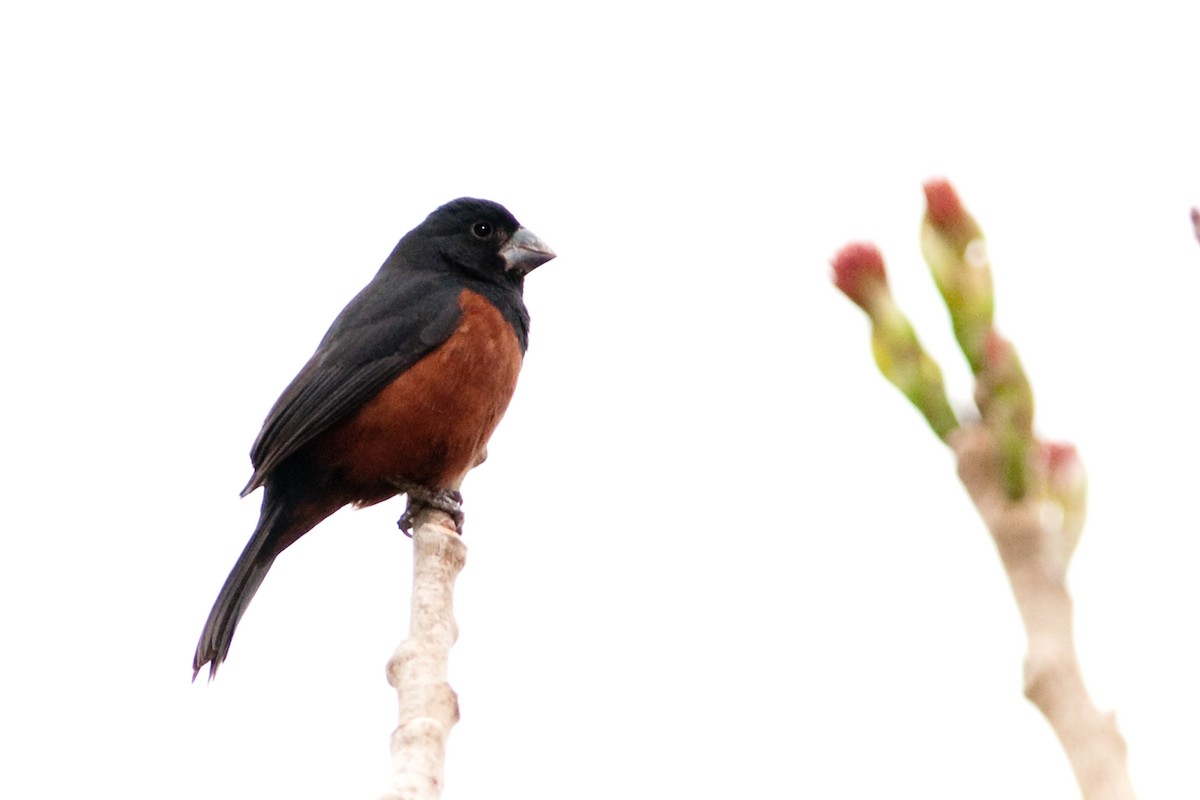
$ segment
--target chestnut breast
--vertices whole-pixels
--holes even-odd
[[[457,489],[466,473],[476,464],[512,398],[523,358],[522,350],[512,326],[487,299],[465,288],[458,297],[463,316],[455,332],[440,346],[401,374],[352,416],[313,442],[313,450],[327,455],[330,478],[344,486],[350,501],[362,506],[376,503],[398,494],[389,481],[398,479],[434,489]]]

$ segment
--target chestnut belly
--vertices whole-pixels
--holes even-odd
[[[349,502],[368,506],[398,494],[393,481],[412,482],[434,490],[457,489],[466,473],[479,461],[513,394],[522,361],[522,349],[511,326],[494,306],[481,296],[465,290],[459,298],[464,317],[454,334],[444,343],[400,375],[358,411],[312,443],[312,452],[322,453],[327,479],[342,486]]]

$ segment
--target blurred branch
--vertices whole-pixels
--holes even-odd
[[[945,181],[931,180],[925,186],[927,208],[921,224],[921,247],[937,287],[949,311],[955,336],[974,373],[978,375],[984,367],[985,341],[992,328],[994,301],[990,265],[982,232],[978,224],[966,211],[956,194]]]
[[[872,244],[857,243],[846,246],[833,260],[835,285],[868,314],[872,324],[871,342],[873,356],[882,374],[905,395],[924,417],[937,436],[944,440],[959,424],[947,398],[940,368],[922,347],[911,324],[895,302],[887,283],[884,263],[878,250]]]
[[[413,528],[413,580],[409,637],[396,649],[387,666],[388,681],[397,691],[400,709],[399,724],[391,738],[393,768],[392,787],[381,800],[435,800],[441,796],[447,736],[459,718],[458,699],[446,680],[449,652],[457,637],[457,627],[453,614],[453,591],[456,578],[465,563],[466,546],[449,516],[441,511],[426,509],[417,514]]]
[[[1126,764],[1126,746],[1112,714],[1097,710],[1084,684],[1073,641],[1072,603],[1066,584],[1067,566],[1082,527],[1082,517],[1070,518],[1060,513],[1053,498],[1032,493],[1014,503],[1002,489],[1001,458],[994,438],[984,426],[970,425],[955,433],[950,443],[958,459],[958,474],[992,535],[1010,582],[1027,633],[1028,649],[1025,665],[1024,692],[1050,722],[1067,755],[1085,800],[1122,800],[1135,797]],[[1046,447],[1039,478],[1083,482],[1082,467],[1073,448],[1056,445]]]
[[[1193,208],[1191,211],[1191,220],[1193,224],[1196,237],[1200,242],[1200,208]]]
[[[1028,644],[1025,672],[1025,694],[1045,716],[1062,744],[1086,800],[1131,800],[1134,795],[1126,764],[1126,746],[1112,714],[1101,714],[1086,691],[1073,642],[1072,604],[1066,585],[1067,568],[1083,527],[1086,511],[1086,476],[1074,446],[1042,442],[1033,434],[1033,392],[1015,350],[994,328],[991,272],[982,232],[947,181],[934,179],[925,185],[927,208],[921,227],[921,246],[950,315],[955,336],[976,378],[975,401],[981,419],[963,426],[939,410],[946,403],[940,368],[918,343],[912,327],[890,296],[881,257],[872,245],[849,244],[833,259],[834,283],[872,318],[872,350],[883,374],[905,394],[957,456],[959,476],[994,539],[1026,629]]]

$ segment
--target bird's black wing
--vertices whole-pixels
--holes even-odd
[[[384,269],[354,298],[338,317],[307,364],[277,400],[251,450],[251,460],[255,470],[242,495],[264,484],[271,472],[304,445],[350,415],[411,366],[448,339],[459,324],[462,314],[458,301],[462,286],[446,274],[398,273]]]

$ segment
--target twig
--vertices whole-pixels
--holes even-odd
[[[1071,599],[1066,586],[1066,569],[1082,523],[1063,516],[1055,501],[1029,493],[1018,500],[1011,500],[1004,489],[1003,460],[994,437],[982,424],[959,428],[949,439],[958,460],[958,474],[994,539],[1026,629],[1028,645],[1025,667],[1025,695],[1043,713],[1063,746],[1085,800],[1132,800],[1135,796],[1126,763],[1126,746],[1112,713],[1100,713],[1086,690],[1074,644]],[[1076,462],[1049,460],[1048,469],[1081,469]],[[1037,470],[1038,477],[1048,477],[1044,471]]]
[[[393,765],[391,788],[380,800],[435,800],[440,797],[443,783],[446,739],[459,717],[457,697],[446,680],[449,652],[457,637],[457,627],[453,614],[453,592],[455,580],[465,563],[466,546],[448,515],[435,509],[418,513],[413,530],[413,581],[409,637],[396,650],[387,665],[388,682],[396,689],[400,706],[399,724],[390,739]]]
[[[1072,604],[1066,585],[1066,570],[1083,527],[1086,508],[1086,477],[1074,447],[1043,442],[1034,435],[1034,394],[1014,348],[993,326],[994,297],[990,264],[980,227],[966,211],[952,187],[942,179],[926,183],[927,210],[921,228],[921,247],[950,315],[955,337],[976,378],[975,401],[981,415],[980,422],[962,425],[949,408],[939,366],[923,348],[888,288],[882,256],[871,244],[849,244],[834,258],[834,284],[867,313],[872,323],[872,352],[881,371],[914,404],[934,431],[957,454],[959,474],[997,546],[1027,632],[1028,646],[1025,673],[1025,695],[1043,712],[1062,744],[1086,800],[1132,800],[1134,795],[1126,763],[1126,747],[1112,715],[1097,711],[1085,688],[1073,641]]]

